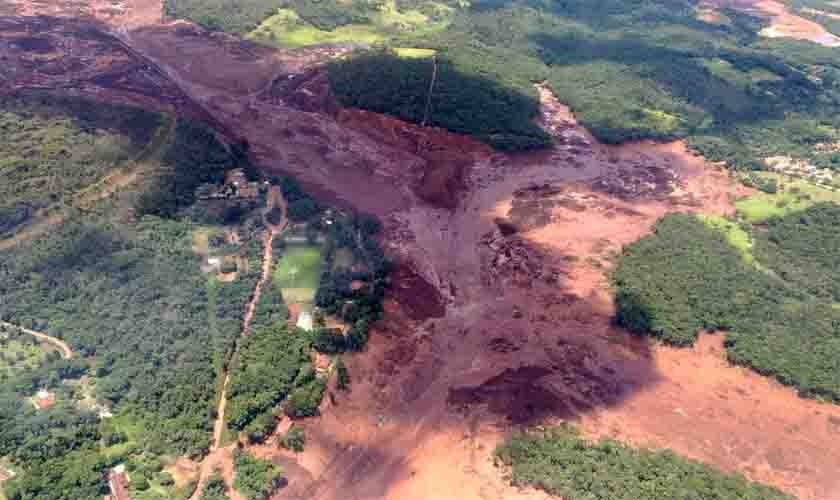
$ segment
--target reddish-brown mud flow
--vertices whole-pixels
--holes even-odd
[[[705,164],[679,144],[633,144],[612,148],[596,144],[551,95],[541,88],[545,125],[558,139],[551,151],[513,156],[498,154],[470,139],[364,112],[339,109],[330,98],[325,77],[314,65],[342,51],[325,49],[286,51],[264,49],[220,34],[208,34],[186,23],[144,24],[158,14],[138,1],[131,15],[90,21],[31,18],[34,2],[19,1],[25,8],[0,19],[4,66],[0,71],[12,89],[49,88],[206,118],[231,140],[247,140],[260,165],[294,175],[317,196],[380,216],[387,227],[383,243],[399,263],[384,319],[375,329],[367,352],[348,359],[354,390],[325,398],[321,417],[306,421],[307,451],[297,456],[264,446],[252,450],[285,466],[291,483],[276,498],[357,499],[452,499],[546,498],[542,492],[516,490],[507,485],[491,460],[492,448],[516,425],[574,420],[591,436],[609,435],[638,445],[661,447],[770,483],[810,500],[839,498],[840,408],[800,399],[790,390],[724,362],[719,337],[705,337],[694,350],[675,350],[635,339],[610,324],[613,307],[606,276],[614,252],[648,233],[659,216],[676,210],[728,215],[741,191],[723,170]]]

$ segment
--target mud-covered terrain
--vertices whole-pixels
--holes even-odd
[[[725,362],[719,337],[707,337],[693,350],[675,350],[635,338],[612,325],[613,305],[607,275],[617,251],[648,233],[659,216],[672,211],[732,214],[736,198],[748,194],[719,166],[709,165],[679,143],[606,146],[597,143],[547,90],[540,89],[544,126],[558,141],[549,152],[502,155],[471,139],[361,111],[338,109],[318,66],[344,49],[273,50],[203,30],[185,22],[160,23],[160,4],[149,1],[122,2],[122,15],[88,2],[6,2],[0,13],[0,76],[7,91],[36,88],[177,112],[206,120],[229,141],[247,141],[255,161],[264,168],[292,175],[314,195],[379,216],[386,228],[385,247],[399,264],[387,302],[385,319],[375,327],[367,352],[347,360],[353,379],[353,392],[325,399],[320,417],[306,421],[307,450],[297,456],[266,445],[253,450],[285,467],[290,481],[274,498],[341,499],[452,499],[546,498],[543,492],[513,490],[492,463],[492,450],[508,432],[520,425],[573,420],[592,436],[607,435],[639,445],[662,447],[779,487],[805,500],[840,498],[840,408],[800,399],[790,390]]]

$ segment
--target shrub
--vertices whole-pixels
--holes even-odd
[[[289,396],[286,402],[285,410],[287,415],[292,418],[300,418],[314,416],[318,414],[318,408],[320,405],[326,386],[324,380],[315,380],[304,386],[296,388]]]
[[[765,182],[758,185],[758,189],[765,193],[770,194],[775,194],[779,192],[779,188],[778,183],[775,179],[767,179]]]
[[[168,472],[162,472],[157,476],[157,481],[161,486],[166,487],[170,487],[175,485],[175,481],[172,475]]]
[[[275,465],[269,460],[258,459],[240,450],[236,450],[234,456],[235,473],[234,486],[247,500],[267,500],[283,483],[283,472],[281,468]]]
[[[249,423],[243,430],[249,442],[253,444],[256,443],[263,443],[270,435],[276,426],[276,420],[274,416],[271,412],[266,412],[260,414]]]
[[[297,426],[293,426],[283,435],[278,437],[278,445],[283,448],[291,450],[299,453],[304,451],[305,443],[305,432],[303,428]]]
[[[337,379],[337,388],[340,390],[349,390],[351,381],[349,371],[346,366],[342,358],[338,358],[336,363]]]

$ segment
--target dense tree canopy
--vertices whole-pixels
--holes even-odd
[[[517,434],[495,451],[502,464],[510,467],[510,478],[515,485],[537,487],[568,500],[793,500],[776,489],[748,481],[741,476],[721,472],[700,463],[682,458],[673,453],[631,449],[611,439],[589,444],[571,427],[558,427],[541,433]]]
[[[669,215],[658,223],[654,234],[625,248],[614,277],[617,288],[617,322],[639,333],[650,333],[672,344],[683,346],[692,344],[700,330],[725,330],[728,355],[731,361],[751,367],[761,373],[774,376],[784,383],[798,388],[803,395],[818,396],[840,401],[840,373],[836,355],[840,348],[840,312],[836,305],[840,268],[836,264],[840,205],[819,204],[805,211],[769,221],[767,229],[751,231],[755,243],[745,248],[735,248],[725,233],[692,215]]]

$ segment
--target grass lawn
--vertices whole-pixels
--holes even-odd
[[[802,211],[820,202],[831,202],[840,204],[840,191],[834,191],[811,183],[803,179],[794,178],[781,174],[764,172],[756,174],[764,179],[775,179],[779,186],[779,192],[775,194],[759,192],[752,196],[736,203],[737,212],[740,217],[751,223],[758,223],[774,217]]]
[[[322,262],[321,247],[317,245],[291,245],[286,248],[275,269],[273,279],[280,289],[287,303],[308,303],[313,300],[320,280]]]
[[[750,264],[754,263],[754,258],[752,250],[753,246],[753,242],[750,234],[735,222],[720,216],[706,215],[701,215],[697,217],[709,227],[722,233],[725,237],[728,243],[740,251],[743,256],[745,261]]]
[[[394,48],[393,51],[399,56],[405,58],[427,58],[432,57],[436,55],[437,51],[432,49],[408,48]]]
[[[326,44],[341,44],[346,43],[371,45],[381,43],[407,32],[413,35],[434,33],[442,30],[448,26],[447,15],[440,20],[434,21],[416,9],[399,10],[394,0],[387,0],[381,7],[372,12],[368,22],[342,25],[332,30],[323,30],[306,22],[293,8],[279,9],[276,14],[266,19],[255,29],[245,37],[251,40],[280,47],[290,48]],[[433,54],[418,52],[413,48],[404,57],[428,57]],[[437,3],[436,7],[451,14],[453,9]]]

